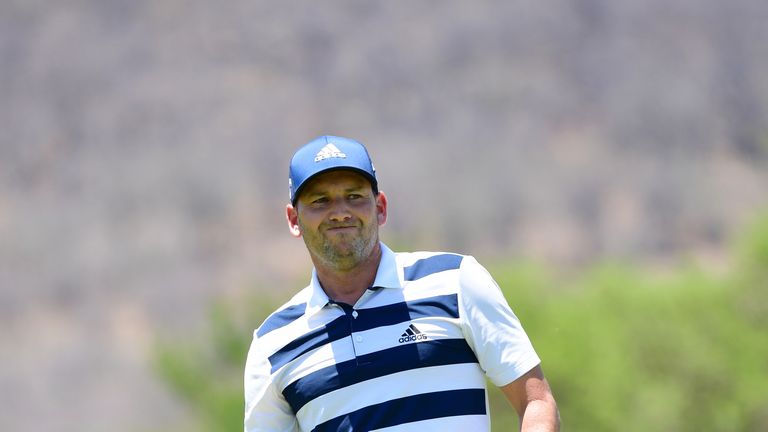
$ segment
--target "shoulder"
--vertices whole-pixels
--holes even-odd
[[[484,295],[485,291],[489,289],[495,291],[499,289],[498,285],[490,273],[474,256],[455,252],[418,251],[418,252],[397,253],[397,260],[402,270],[403,281],[407,284],[413,282],[419,283],[433,280],[437,283],[450,283],[459,291],[470,291],[476,295]]]
[[[450,252],[418,251],[416,252],[400,252],[396,254],[398,264],[403,270],[403,279],[406,281],[414,281],[433,274],[447,271],[460,269],[464,260],[471,257],[466,255]]]

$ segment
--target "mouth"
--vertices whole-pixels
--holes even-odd
[[[347,225],[349,226],[336,226],[327,228],[327,232],[341,233],[345,232],[349,232],[356,231],[358,227],[351,225]]]
[[[354,226],[340,226],[338,227],[334,227],[328,228],[328,231],[337,231],[352,230],[357,228]]]

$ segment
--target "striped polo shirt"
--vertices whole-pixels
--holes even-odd
[[[354,305],[335,303],[324,293],[314,271],[309,285],[271,315],[255,332],[245,368],[245,432],[317,431],[489,431],[490,425],[485,376],[496,386],[506,385],[539,364],[539,359],[522,327],[489,273],[471,256],[430,252],[394,253],[382,243],[382,257],[374,283]]]

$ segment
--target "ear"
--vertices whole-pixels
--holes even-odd
[[[376,197],[376,204],[378,225],[381,226],[385,224],[387,219],[387,200],[386,196],[383,191],[379,191],[379,193]]]
[[[295,237],[301,237],[301,231],[298,222],[298,211],[293,205],[289,204],[286,207],[286,217],[290,233]]]

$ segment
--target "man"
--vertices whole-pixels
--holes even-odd
[[[294,153],[289,170],[290,203],[285,210],[291,235],[303,238],[314,266],[310,284],[265,320],[255,332],[245,370],[245,432],[322,431],[490,431],[485,376],[499,386],[519,415],[522,431],[554,431],[559,429],[558,409],[531,343],[489,273],[471,256],[432,252],[394,253],[379,240],[378,228],[387,221],[387,197],[378,188],[376,174],[367,150],[358,141],[325,135],[310,142]]]

